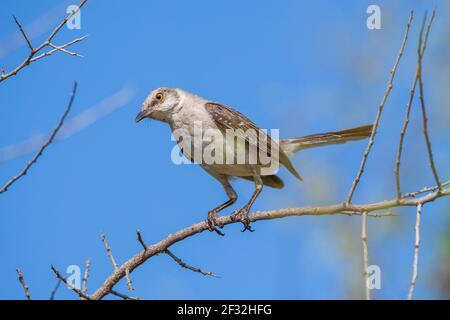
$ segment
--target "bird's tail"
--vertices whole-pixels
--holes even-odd
[[[349,141],[352,141],[364,139],[370,136],[372,131],[372,125],[366,125],[350,129],[319,134],[315,134],[302,137],[298,138],[282,140],[280,141],[280,145],[282,149],[287,156],[291,156],[299,151],[307,148],[318,147],[333,144],[338,144],[345,143]]]

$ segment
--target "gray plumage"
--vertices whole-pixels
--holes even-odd
[[[298,138],[275,141],[249,119],[237,111],[225,105],[204,99],[194,94],[182,90],[162,87],[151,92],[143,103],[141,111],[136,118],[136,123],[145,118],[151,118],[168,123],[173,132],[182,131],[192,138],[190,143],[177,141],[185,157],[200,164],[207,172],[221,183],[229,198],[226,202],[208,212],[208,221],[210,229],[222,234],[216,227],[216,219],[220,211],[233,204],[237,200],[237,195],[230,183],[230,178],[237,177],[255,182],[255,191],[246,205],[233,213],[233,217],[244,224],[244,231],[250,229],[248,212],[261,191],[264,185],[275,188],[282,188],[285,184],[276,174],[279,164],[287,168],[290,173],[300,180],[302,179],[288,158],[302,149],[340,143],[367,138],[371,134],[372,126],[368,125],[350,129],[306,136]],[[204,151],[214,140],[209,141],[198,136],[196,129],[199,124],[203,132],[210,130],[217,131],[224,138],[228,129],[237,132],[235,138],[237,142],[230,154],[235,156],[245,150],[247,155],[251,149],[257,150],[258,154],[256,162],[246,161],[242,163],[233,162],[207,163],[203,161],[196,161],[195,155]],[[275,159],[276,164],[275,169],[263,163],[259,157],[259,151]],[[193,143],[196,137],[202,139],[200,144]],[[259,143],[265,140],[269,143]],[[240,134],[241,131],[249,135]]]

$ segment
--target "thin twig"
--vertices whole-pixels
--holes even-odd
[[[415,229],[415,247],[414,252],[413,269],[413,273],[407,297],[408,301],[412,299],[415,286],[418,276],[418,261],[419,257],[420,235],[420,227],[421,217],[422,207],[422,203],[418,203],[417,208],[416,218]]]
[[[16,271],[18,275],[18,278],[24,290],[26,297],[27,300],[31,300],[31,296],[29,290],[29,288],[26,283],[24,278],[23,274],[20,269],[17,268]]]
[[[361,237],[363,249],[363,258],[364,274],[365,292],[365,296],[366,300],[370,300],[371,299],[369,282],[368,264],[369,258],[368,248],[367,235],[367,212],[362,212],[362,220]]]
[[[419,78],[421,71],[421,63],[417,62],[416,71],[413,83],[410,92],[408,103],[407,101],[405,116],[402,128],[400,134],[399,146],[397,151],[395,173],[397,198],[400,199],[401,195],[400,173],[401,159],[404,141],[405,135],[408,127],[410,115],[411,108],[415,93],[416,88]],[[422,41],[422,38],[426,20],[426,15],[425,15],[420,31],[419,35],[418,52],[419,60],[421,61],[426,49],[428,38],[430,31],[434,18],[435,13],[433,10],[433,14],[426,31],[425,37]]]
[[[51,292],[49,299],[49,300],[53,300],[55,299],[56,293],[58,290],[62,281],[59,279],[58,279],[56,284]]]
[[[413,19],[413,12],[411,11],[409,19],[407,24],[405,33],[404,38],[399,51],[393,68],[390,73],[388,84],[378,108],[377,113],[373,125],[372,132],[370,136],[369,141],[364,153],[361,163],[360,167],[353,182],[347,197],[346,203],[351,203],[353,195],[364,171],[365,166],[370,152],[374,143],[374,141],[383,110],[388,97],[393,87],[393,81],[406,44],[410,28],[411,23]]]
[[[15,16],[14,14],[13,17],[13,18],[15,22],[19,28],[19,29],[27,43],[27,44],[31,51],[32,53],[35,50],[32,44],[23,27],[19,22]]]
[[[403,198],[408,198],[415,197],[420,194],[431,192],[438,190],[438,186],[435,186],[431,187],[426,187],[414,192],[411,192],[403,194]],[[443,188],[449,185],[450,185],[450,180],[443,183],[441,183],[441,187]]]
[[[424,204],[435,200],[442,197],[450,195],[450,188],[446,188],[441,192],[435,192],[424,195],[418,198],[403,198],[399,200],[395,199],[365,204],[347,204],[343,203],[331,205],[313,207],[309,206],[297,208],[289,208],[267,211],[260,211],[252,213],[249,215],[250,222],[254,222],[264,220],[278,219],[290,216],[317,216],[342,214],[343,211],[348,212],[353,212],[353,215],[360,215],[366,211],[369,218],[371,212],[379,211],[397,207],[412,206],[416,207],[418,203]],[[131,273],[146,261],[151,258],[163,252],[176,243],[200,233],[209,230],[208,222],[202,221],[178,231],[170,234],[158,242],[151,245],[147,245],[145,249],[133,256],[118,269],[111,273],[101,286],[91,295],[91,299],[100,299],[109,294],[115,285],[126,276],[126,270]],[[239,223],[229,215],[218,217],[217,224],[224,225]]]
[[[54,48],[50,50],[39,55],[34,56],[31,60],[30,58],[30,63],[41,59],[51,55],[57,51],[61,51],[61,50],[74,44],[83,40],[89,36],[87,35],[80,37],[73,40],[63,45],[57,47],[56,49]],[[79,55],[79,56],[83,57],[80,55]]]
[[[109,245],[104,234],[102,234],[101,237],[101,239],[103,243],[108,256],[115,270],[117,270],[119,267],[115,260]]]
[[[40,147],[38,151],[35,155],[19,173],[8,181],[0,190],[0,194],[7,191],[10,186],[18,180],[27,174],[28,170],[35,164],[44,151],[53,141],[58,132],[63,125],[65,120],[71,109],[75,96],[77,88],[77,82],[74,82],[72,92],[67,106],[63,114],[57,124],[52,131],[49,137],[45,143]]]
[[[137,297],[134,297],[123,294],[113,290],[111,290],[110,294],[114,295],[115,296],[119,297],[125,300],[141,300]]]
[[[51,264],[51,268],[54,273],[55,273],[56,277],[64,283],[68,288],[76,293],[79,297],[87,300],[91,300],[91,297],[84,293],[79,289],[75,287],[67,281],[67,279],[61,275],[57,269],[52,265]]]
[[[404,139],[406,132],[408,127],[411,107],[414,98],[416,86],[417,84],[418,68],[417,68],[415,77],[410,93],[409,99],[406,108],[405,118],[403,124],[400,134],[400,138],[397,152],[396,161],[395,173],[396,183],[396,190],[397,198],[400,199],[401,197],[400,173],[401,158],[402,154]]]
[[[85,266],[84,275],[82,280],[81,291],[86,294],[87,292],[87,282],[89,277],[90,271],[91,262],[91,258],[88,258],[86,261]]]
[[[167,249],[163,252],[170,256],[173,260],[183,268],[185,268],[194,272],[200,273],[206,276],[210,276],[218,278],[220,276],[218,276],[211,272],[207,271],[203,271],[203,270],[199,268],[193,267],[184,262],[179,258],[172,253],[169,249]]]
[[[419,91],[419,95],[422,113],[423,123],[423,133],[425,138],[429,159],[429,163],[437,186],[439,191],[441,191],[442,187],[437,171],[435,164],[432,150],[431,143],[428,131],[428,121],[425,102],[423,85],[422,74],[422,64],[423,56],[422,51],[420,46],[418,49],[418,60],[419,70],[418,75]],[[430,28],[435,16],[435,10],[434,10],[430,20],[429,27],[427,33],[427,37]],[[422,41],[422,33],[420,36],[420,41]]]
[[[70,19],[78,13],[88,0],[82,0],[75,10],[63,19],[60,23],[51,33],[47,39],[46,42],[51,42],[56,35],[60,30],[67,22]]]
[[[139,242],[142,246],[145,251],[146,249],[147,248],[145,243],[142,237],[140,230],[138,230],[136,231],[137,235],[137,238]]]
[[[79,54],[68,50],[61,46],[57,46],[53,44],[50,44],[51,47],[59,51],[66,53],[70,55],[79,57],[83,57],[83,56]]]
[[[43,42],[38,46],[34,48],[23,27],[15,16],[13,16],[14,20],[23,36],[30,50],[28,56],[24,59],[22,63],[15,68],[9,72],[5,72],[4,68],[2,66],[2,71],[0,75],[0,83],[5,80],[15,75],[27,66],[36,61],[40,59],[48,56],[52,54],[57,51],[61,51],[67,53],[71,55],[80,57],[82,55],[63,49],[86,38],[84,37],[79,38],[62,45],[55,45],[52,41],[56,35],[67,22],[71,18],[76,14],[77,14],[87,1],[88,0],[82,0],[78,6],[78,8],[64,18]],[[54,48],[38,56],[35,55],[42,50],[49,47]]]
[[[125,269],[126,275],[126,277],[127,287],[129,291],[134,291],[130,274],[129,269]]]
[[[107,242],[106,237],[103,233],[101,236],[102,241],[107,252],[107,254],[113,266],[116,271],[120,268],[119,267],[115,260],[110,247]],[[127,286],[129,291],[133,291],[134,289],[132,285],[131,276],[130,278],[129,272],[130,271],[126,270],[126,276]]]

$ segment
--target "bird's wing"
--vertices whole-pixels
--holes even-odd
[[[256,126],[252,121],[239,112],[223,104],[209,102],[204,105],[206,109],[221,132],[225,134],[227,129],[237,130],[241,130],[246,133],[244,138],[247,143],[256,148],[256,150],[264,152],[267,156],[271,157],[272,152],[276,150],[279,154],[279,162],[285,166],[290,172],[300,180],[302,180],[300,176],[292,165],[289,159],[274,140],[263,131]],[[267,143],[256,143],[260,140],[258,138],[266,139]]]

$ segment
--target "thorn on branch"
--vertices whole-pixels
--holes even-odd
[[[21,270],[17,268],[16,271],[18,275],[18,278],[24,290],[26,297],[27,300],[31,300],[31,294],[30,296],[29,288],[26,283],[22,272]]]

